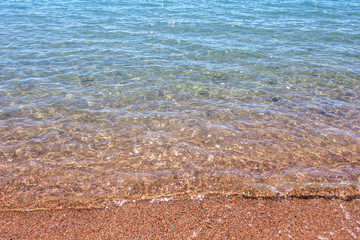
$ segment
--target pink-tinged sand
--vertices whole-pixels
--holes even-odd
[[[115,202],[113,206],[103,209],[81,210],[50,210],[26,212],[0,212],[0,239],[360,239],[360,200],[356,199],[351,201],[324,199],[247,199],[236,196],[227,197],[215,195],[203,198],[174,200],[170,201],[159,200],[155,201]]]

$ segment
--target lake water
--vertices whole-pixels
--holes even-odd
[[[251,0],[198,1],[182,0],[117,1],[113,0],[23,1],[0,1],[0,209],[76,208],[105,206],[114,201],[137,199],[169,198],[177,196],[195,196],[208,193],[237,194],[247,197],[329,197],[352,198],[360,195],[360,2],[356,0]]]

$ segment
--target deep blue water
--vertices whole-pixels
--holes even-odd
[[[302,195],[302,188],[294,194],[290,191],[300,188],[295,184],[320,183],[351,186],[351,190],[344,190],[344,196],[359,193],[360,159],[360,2],[355,0],[227,1],[101,1],[97,0],[87,1],[10,1],[0,1],[0,188],[6,193],[4,209],[25,203],[33,196],[44,204],[46,197],[63,197],[67,199],[88,196],[121,198],[125,196],[137,198],[209,192],[233,192],[245,195]],[[336,194],[324,192],[318,195]]]

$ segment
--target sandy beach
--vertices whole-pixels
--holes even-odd
[[[151,201],[114,202],[113,206],[102,209],[78,210],[71,209],[22,212],[14,211],[0,213],[0,233],[1,239],[357,239],[360,235],[360,200],[345,201],[338,199],[248,199],[237,196],[226,196],[215,195],[205,197],[201,195],[192,199],[169,200],[165,198]]]
[[[32,1],[2,0],[0,4],[0,240],[145,239],[319,239],[360,239],[360,0],[234,1],[205,0],[129,1],[102,0]]]

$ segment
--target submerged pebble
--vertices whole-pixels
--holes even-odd
[[[278,102],[282,99],[279,97],[274,97],[270,100],[273,102]]]
[[[198,91],[198,94],[205,97],[209,97],[210,95],[209,91]]]

